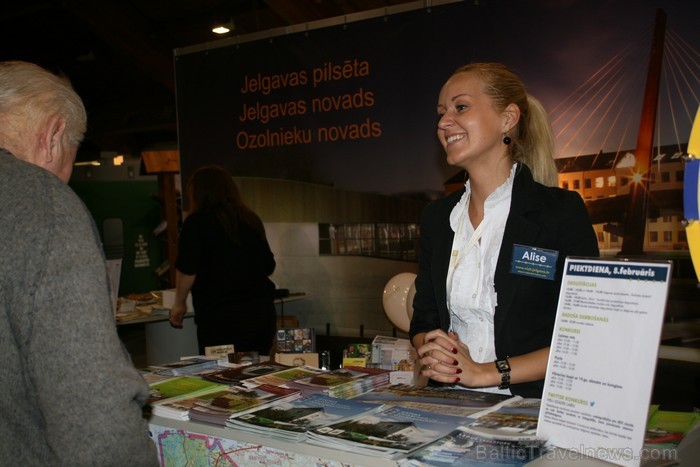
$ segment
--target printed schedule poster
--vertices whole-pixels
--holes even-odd
[[[671,271],[670,262],[635,262],[627,260],[614,260],[567,258],[563,278],[539,418],[537,435],[560,448],[620,465],[637,466],[644,457],[642,450]]]

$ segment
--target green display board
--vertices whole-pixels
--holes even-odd
[[[154,231],[161,222],[160,205],[158,201],[158,185],[156,180],[135,180],[131,181],[88,181],[71,182],[70,185],[87,206],[94,218],[108,258],[122,258],[122,269],[120,279],[119,295],[123,296],[130,293],[140,293],[167,288],[167,274],[160,276],[155,272],[166,261],[165,244],[165,232],[155,235]]]

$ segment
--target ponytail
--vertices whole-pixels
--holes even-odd
[[[558,186],[558,173],[555,162],[555,142],[548,116],[544,108],[536,98],[528,94],[527,101],[529,112],[525,116],[523,138],[516,138],[516,145],[521,147],[516,157],[514,146],[513,159],[524,163],[531,170],[534,180],[546,186]]]

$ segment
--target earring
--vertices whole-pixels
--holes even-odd
[[[503,136],[503,142],[506,146],[507,145],[511,144],[512,140],[511,139],[508,135],[504,133]]]

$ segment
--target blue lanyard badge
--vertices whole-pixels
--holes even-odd
[[[550,280],[554,280],[555,271],[559,252],[557,251],[515,244],[513,250],[513,258],[511,266],[511,273],[521,275]]]

